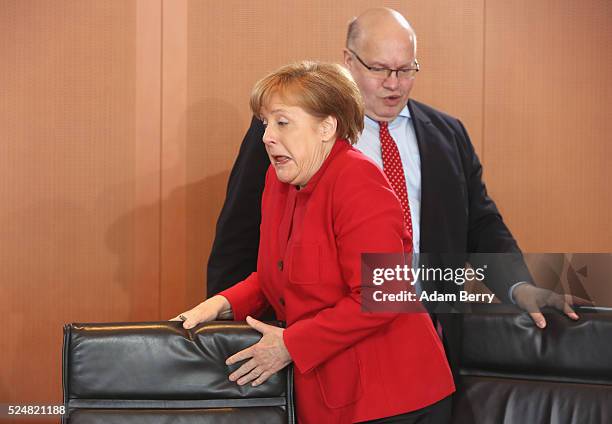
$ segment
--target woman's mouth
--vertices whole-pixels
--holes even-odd
[[[274,155],[272,156],[273,160],[273,163],[276,165],[283,165],[289,162],[291,159],[290,157],[282,155]]]

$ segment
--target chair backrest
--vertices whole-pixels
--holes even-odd
[[[275,375],[262,385],[255,387],[250,385],[240,386],[228,379],[229,374],[243,363],[226,366],[224,361],[233,354],[257,342],[262,336],[244,323],[221,321],[202,324],[191,330],[182,329],[181,322],[159,322],[137,323],[71,324],[64,327],[63,366],[64,403],[67,413],[63,422],[68,423],[225,423],[294,423],[294,410],[292,386],[292,369],[288,367]]]
[[[527,314],[484,312],[465,315],[463,321],[462,383],[458,390],[453,415],[454,423],[502,423],[575,424],[612,422],[612,313],[580,313],[581,319],[575,322],[556,312],[546,312],[547,327],[543,330],[536,327]]]

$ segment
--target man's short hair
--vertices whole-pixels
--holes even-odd
[[[346,48],[354,49],[356,41],[360,34],[360,29],[359,25],[357,21],[357,17],[353,17],[349,22],[347,29],[346,44]]]

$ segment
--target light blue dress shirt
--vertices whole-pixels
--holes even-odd
[[[394,120],[390,122],[388,127],[391,135],[397,144],[404,172],[405,177],[413,229],[413,245],[414,253],[419,253],[420,239],[420,216],[421,194],[421,168],[420,155],[416,135],[408,107],[406,105]],[[382,155],[379,135],[379,126],[378,122],[366,116],[364,129],[355,146],[357,148],[377,163],[382,170],[383,167]]]

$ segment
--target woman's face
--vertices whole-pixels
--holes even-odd
[[[320,119],[308,113],[298,106],[291,106],[283,103],[278,95],[273,95],[267,105],[262,109],[261,114],[266,128],[263,139],[269,158],[279,180],[283,182],[303,187],[319,169],[330,152],[335,140],[336,120],[331,117]]]

